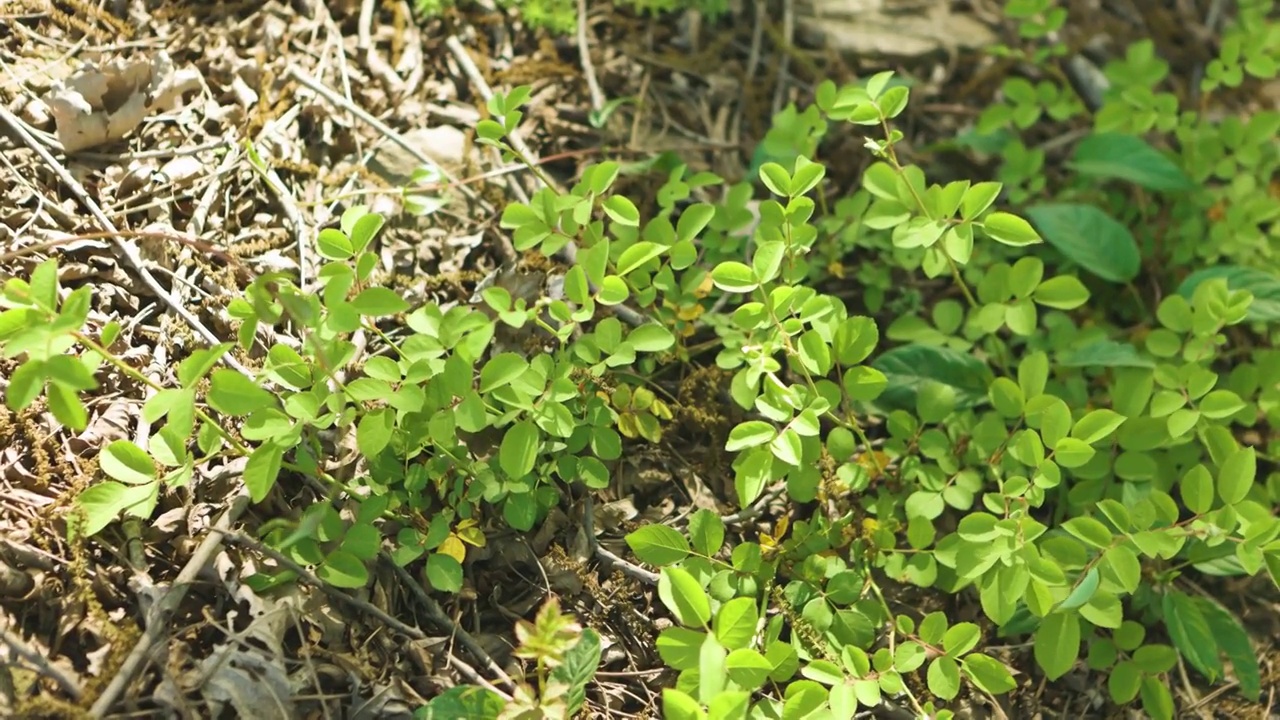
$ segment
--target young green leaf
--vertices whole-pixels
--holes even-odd
[[[678,566],[667,566],[662,568],[658,585],[658,593],[661,600],[683,625],[694,628],[707,626],[711,618],[710,598],[694,576],[688,571]]]
[[[989,237],[1003,244],[1013,246],[1025,246],[1042,242],[1042,238],[1027,220],[1012,214],[1003,212],[993,212],[985,217],[980,226]]]
[[[1221,465],[1217,484],[1218,494],[1225,504],[1233,505],[1245,499],[1253,485],[1256,472],[1256,453],[1252,447],[1247,447],[1238,450],[1228,457]]]
[[[689,554],[691,549],[688,540],[681,534],[668,526],[655,524],[642,527],[626,536],[626,543],[641,561],[657,566],[665,566],[684,560]]]
[[[1076,615],[1066,612],[1055,612],[1044,618],[1034,634],[1033,642],[1035,659],[1050,681],[1056,680],[1066,674],[1074,665],[1078,657],[1081,637],[1079,621]]]

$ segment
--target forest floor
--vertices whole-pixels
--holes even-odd
[[[535,176],[472,143],[489,94],[527,83],[533,95],[517,134],[549,176],[569,185],[584,165],[607,158],[642,161],[664,152],[735,182],[743,176],[772,116],[794,100],[806,103],[819,79],[846,81],[891,68],[915,80],[900,153],[920,150],[914,162],[976,177],[991,170],[926,148],[970,125],[1013,67],[971,47],[1013,35],[993,1],[971,3],[957,16],[990,36],[957,37],[953,17],[918,25],[896,58],[819,48],[803,38],[805,23],[757,17],[750,7],[718,21],[683,16],[653,19],[593,6],[575,36],[562,39],[523,28],[514,16],[473,10],[420,19],[405,0],[269,2],[131,3],[127,21],[92,11],[82,3],[17,2],[0,9],[0,278],[26,277],[43,258],[58,257],[63,284],[94,287],[91,329],[117,319],[124,329],[112,349],[143,374],[164,383],[194,349],[236,337],[221,309],[261,272],[314,273],[314,236],[360,202],[389,218],[378,252],[396,285],[411,297],[469,296],[478,282],[511,258],[497,222],[506,203],[534,191]],[[411,574],[379,569],[367,590],[342,595],[303,583],[287,591],[259,595],[243,579],[262,558],[261,526],[317,500],[308,488],[286,482],[261,506],[237,504],[237,464],[198,468],[190,486],[162,494],[152,518],[114,523],[89,541],[67,542],[67,519],[75,496],[98,479],[98,451],[116,439],[145,444],[153,429],[140,412],[148,387],[113,372],[89,398],[90,423],[80,434],[64,431],[41,402],[19,413],[0,406],[0,649],[0,717],[117,717],[404,718],[439,690],[465,680],[468,665],[499,685],[510,680],[514,618],[528,617],[550,595],[613,641],[587,697],[594,717],[656,717],[661,688],[673,681],[653,649],[661,610],[652,587],[624,572],[627,530],[706,507],[729,513],[721,427],[628,451],[627,474],[594,500],[598,546],[624,558],[621,565],[593,555],[582,533],[581,506],[564,508],[531,534],[495,533],[468,555],[466,585],[457,595],[428,596]],[[1020,688],[994,708],[978,697],[960,704],[965,717],[1137,717],[1109,706],[1098,678],[1082,668],[1049,687],[1039,680],[1028,646],[1009,646],[1001,657],[1019,670]],[[1249,585],[1224,589],[1266,649],[1264,701],[1252,706],[1181,676],[1186,718],[1274,718],[1280,629],[1276,595]],[[1104,54],[1150,32],[1145,15],[1087,13],[1089,26],[1068,27],[1064,41],[1105,37]],[[867,159],[858,136],[835,129],[823,149],[835,192],[855,187]],[[1162,10],[1168,48],[1193,47],[1200,19]],[[904,595],[901,601],[976,618],[976,601]],[[623,178],[629,197],[641,197],[660,177],[640,172]],[[423,184],[415,169],[436,165],[455,181]],[[697,381],[671,388],[684,403],[697,404]],[[785,506],[766,506],[753,527],[768,528]],[[0,358],[0,391],[16,364]],[[76,70],[92,60],[101,74]]]

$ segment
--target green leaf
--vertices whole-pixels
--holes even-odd
[[[1025,246],[1042,242],[1042,238],[1027,220],[1012,214],[1003,212],[992,212],[984,218],[981,224],[983,231],[991,238],[1003,244],[1013,246]]]
[[[1053,446],[1053,460],[1063,468],[1078,468],[1088,463],[1096,455],[1096,450],[1081,440],[1070,437],[1065,437],[1058,440]]]
[[[1141,564],[1135,552],[1126,545],[1118,545],[1106,551],[1104,555],[1104,562],[1124,591],[1131,593],[1136,591],[1141,581]]]
[[[591,628],[585,628],[577,643],[563,655],[560,665],[556,666],[550,673],[552,680],[563,683],[569,687],[568,704],[569,708],[568,717],[575,717],[585,702],[585,692],[587,687],[594,678],[602,657],[602,644],[599,634]]]
[[[867,402],[874,400],[880,396],[888,385],[888,378],[880,370],[865,366],[855,366],[846,371],[842,379],[842,387],[851,400]]]
[[[789,173],[780,165],[774,162],[767,162],[760,166],[760,178],[770,192],[781,197],[790,197],[792,182]]]
[[[749,647],[756,633],[759,618],[755,598],[739,597],[728,601],[716,612],[713,625],[715,636],[723,646],[731,651]]]
[[[1213,419],[1222,419],[1230,417],[1246,407],[1246,403],[1234,392],[1229,390],[1214,390],[1205,395],[1198,403],[1198,409],[1203,416]]]
[[[329,584],[341,588],[362,588],[367,584],[369,577],[368,571],[364,563],[351,552],[339,549],[328,554],[316,570],[317,577]]]
[[[361,291],[351,302],[352,308],[362,315],[369,316],[388,316],[405,312],[410,308],[410,304],[394,291],[388,288],[374,286]]]
[[[774,456],[783,462],[796,467],[801,466],[802,454],[802,439],[795,429],[788,427],[778,434],[770,443],[770,448]]]
[[[76,507],[82,514],[82,519],[78,526],[79,532],[86,536],[94,536],[116,519],[127,504],[129,487],[113,481],[107,481],[90,486],[77,496],[75,502]]]
[[[669,565],[685,559],[689,554],[691,549],[688,540],[681,534],[668,526],[655,524],[642,527],[626,536],[626,543],[641,561],[657,566]]]
[[[722,290],[735,293],[744,293],[751,292],[759,285],[752,268],[742,263],[734,261],[727,261],[719,263],[712,271],[711,277],[714,284]]]
[[[479,392],[488,393],[509,384],[528,370],[528,362],[521,356],[512,352],[506,352],[495,355],[486,362],[480,373],[480,381]]]
[[[680,690],[668,688],[662,690],[663,710],[663,717],[672,720],[705,720],[708,716],[695,698]]]
[[[1088,444],[1092,445],[1110,436],[1122,425],[1126,422],[1127,418],[1112,410],[1106,409],[1099,409],[1088,412],[1076,422],[1071,431],[1071,437],[1079,439]]]
[[[960,687],[960,667],[956,660],[949,656],[942,656],[935,659],[930,663],[926,674],[928,689],[935,695],[944,700],[951,700],[958,695]]]
[[[6,393],[6,405],[11,411],[18,412],[24,410],[33,403],[45,386],[47,362],[31,359],[19,365],[11,375]]]
[[[1204,281],[1221,278],[1226,279],[1229,291],[1248,291],[1254,296],[1246,315],[1246,321],[1271,323],[1280,322],[1280,276],[1253,268],[1229,265],[1210,267],[1196,271],[1185,278],[1178,288],[1177,293],[1188,300],[1193,298],[1196,288]]]
[[[892,166],[884,162],[874,162],[864,172],[862,183],[863,187],[873,196],[887,200],[898,200],[898,195],[897,191],[898,173]]]
[[[1015,689],[1017,684],[1007,666],[991,657],[978,653],[974,653],[964,657],[961,661],[961,668],[965,675],[981,689],[991,694],[997,695],[1006,693]]]
[[[317,242],[317,248],[321,256],[328,260],[340,261],[348,259],[354,255],[354,248],[350,240],[342,231],[335,228],[325,228],[318,233]]]
[[[677,566],[663,567],[659,578],[658,593],[661,600],[683,625],[690,627],[705,627],[711,618],[710,598],[694,576],[689,571]]]
[[[729,452],[737,452],[744,449],[769,443],[776,436],[776,430],[772,424],[758,420],[751,420],[736,425],[730,432],[724,449]]]
[[[1024,404],[1024,396],[1022,390],[1014,380],[1006,377],[1000,377],[995,379],[989,387],[988,394],[992,404],[1001,415],[1006,418],[1016,418],[1022,415]]]
[[[427,558],[425,572],[428,581],[433,588],[441,592],[455,593],[461,590],[463,582],[463,569],[461,565],[454,557],[440,553],[432,553]]]
[[[668,249],[664,246],[653,242],[641,241],[625,249],[619,257],[616,271],[619,276],[625,276],[657,257]]]
[[[603,211],[615,222],[626,227],[637,227],[640,223],[639,211],[631,200],[621,195],[607,197],[602,204]]]
[[[1251,447],[1247,447],[1234,451],[1220,466],[1217,487],[1218,495],[1226,505],[1233,505],[1245,499],[1253,485],[1256,473],[1256,451]]]
[[[251,500],[256,503],[265,499],[277,480],[282,464],[284,449],[272,442],[267,442],[254,449],[247,460],[243,473],[243,477],[246,487],[249,491]]]
[[[1109,548],[1113,540],[1113,534],[1103,523],[1091,517],[1085,516],[1079,516],[1066,521],[1061,525],[1067,532],[1088,544],[1101,549]]]
[[[961,217],[966,220],[974,219],[991,206],[996,200],[1003,188],[1001,183],[995,182],[980,182],[972,185],[965,191],[961,205]]]
[[[933,645],[939,644],[944,636],[947,626],[947,619],[945,614],[939,611],[935,611],[928,614],[922,619],[917,629],[917,633],[919,638],[926,643]]]
[[[1198,464],[1186,472],[1182,478],[1179,485],[1181,497],[1188,510],[1196,514],[1203,514],[1208,512],[1212,509],[1214,500],[1214,486],[1213,479],[1208,469],[1202,464]]]
[[[1058,606],[1058,610],[1073,610],[1087,604],[1094,596],[1100,583],[1099,572],[1096,566],[1090,568],[1078,581],[1072,589],[1071,593]]]
[[[1143,709],[1151,720],[1173,720],[1174,714],[1174,705],[1171,692],[1166,681],[1156,677],[1147,676],[1143,678],[1140,692]]]
[[[745,648],[731,651],[725,661],[726,673],[729,679],[743,688],[759,689],[781,664],[774,662],[754,649]],[[794,661],[794,649],[783,643],[774,642],[770,647],[770,656],[781,660],[783,656],[789,657]],[[671,628],[675,630],[684,630],[681,628]]]
[[[711,698],[707,704],[708,718],[715,720],[747,720],[752,695],[750,692],[739,690],[721,690]]]
[[[1151,190],[1164,191],[1190,190],[1198,187],[1181,169],[1164,154],[1152,147],[1138,136],[1116,133],[1095,133],[1087,137],[1077,145],[1070,166],[1083,175],[1109,179],[1118,179],[1130,182]]]
[[[1090,293],[1081,281],[1073,275],[1060,275],[1044,281],[1035,289],[1032,295],[1034,301],[1038,304],[1062,310],[1070,310],[1081,306],[1089,299]]]
[[[369,459],[374,458],[388,446],[393,436],[395,429],[395,411],[390,408],[381,408],[364,414],[357,423],[357,447],[363,456]]]
[[[1097,207],[1083,204],[1042,204],[1027,208],[1026,213],[1041,231],[1047,241],[1070,260],[1096,276],[1114,283],[1126,283],[1136,278],[1141,266],[1141,258],[1137,244],[1128,228]]]
[[[99,455],[99,467],[108,476],[127,484],[139,485],[155,482],[156,472],[154,462],[148,454],[132,442],[125,440],[118,440],[109,444]]]
[[[943,636],[942,645],[947,656],[957,659],[973,649],[981,638],[981,631],[976,624],[968,622],[962,622],[951,626]]]
[[[919,391],[930,381],[946,385],[955,391],[956,409],[968,409],[986,401],[991,372],[985,363],[969,354],[934,345],[912,344],[895,348],[882,354],[872,363],[872,367],[884,373],[889,383],[876,401],[891,409],[915,411]]]
[[[1258,702],[1261,690],[1261,678],[1257,652],[1254,649],[1247,632],[1236,618],[1221,606],[1207,598],[1194,598],[1208,624],[1211,632],[1220,648],[1224,651],[1231,663],[1242,695],[1251,701]]]
[[[415,720],[497,720],[507,703],[503,698],[493,691],[475,685],[459,685],[448,689],[431,699],[415,716]]]
[[[1034,634],[1033,642],[1035,659],[1050,681],[1054,681],[1066,674],[1074,665],[1078,657],[1081,637],[1079,621],[1074,614],[1055,612],[1044,618]]]
[[[512,480],[522,479],[532,471],[536,462],[540,445],[540,434],[535,424],[529,421],[520,421],[509,427],[505,432],[499,450],[499,464],[505,474]]]
[[[1134,663],[1126,660],[1117,664],[1112,668],[1108,681],[1108,690],[1113,701],[1119,704],[1127,704],[1137,697],[1143,676],[1141,669]]]
[[[671,348],[675,342],[675,338],[672,332],[665,326],[655,323],[649,323],[635,328],[627,335],[627,341],[631,343],[636,351],[654,353],[663,352]]]
[[[221,368],[213,371],[208,396],[209,405],[219,412],[233,416],[244,416],[261,409],[275,405],[275,396],[237,371],[226,368]]]
[[[701,233],[714,217],[716,213],[716,206],[706,203],[697,203],[684,209],[681,213],[676,225],[676,237],[679,242],[691,242]]]
[[[1098,627],[1114,629],[1119,628],[1123,621],[1123,609],[1119,599],[1115,594],[1108,592],[1098,592],[1084,605],[1079,610],[1081,617]]]
[[[708,634],[673,625],[661,631],[655,644],[659,657],[671,668],[680,671],[697,669],[701,648]],[[733,652],[725,664],[731,665]]]
[[[1056,363],[1059,367],[1114,368],[1139,368],[1146,369],[1155,367],[1155,362],[1149,357],[1139,352],[1133,345],[1110,340],[1101,340],[1083,346],[1058,356]]]
[[[866,359],[874,351],[879,340],[879,331],[874,320],[862,315],[855,315],[841,320],[840,327],[836,328],[836,336],[832,343],[832,347],[836,352],[836,360],[842,365],[855,365]]]
[[[600,284],[600,288],[596,298],[599,303],[606,305],[615,305],[626,301],[629,296],[630,291],[626,283],[622,278],[615,275],[606,275]]]
[[[1024,357],[1018,366],[1017,374],[1018,384],[1022,392],[1023,401],[1030,400],[1042,394],[1047,382],[1049,371],[1049,363],[1048,356],[1043,352],[1034,352]]]
[[[704,508],[695,512],[689,519],[689,535],[694,549],[705,556],[714,556],[722,548],[725,537],[725,529],[723,519],[717,514]]]
[[[1223,671],[1216,639],[1199,605],[1190,597],[1178,591],[1169,591],[1164,594],[1161,605],[1166,628],[1173,643],[1185,660],[1211,682],[1215,682],[1222,677]]]
[[[212,370],[218,363],[236,344],[228,342],[224,342],[212,347],[204,347],[193,350],[187,359],[178,364],[178,382],[182,383],[182,387],[190,387]]]

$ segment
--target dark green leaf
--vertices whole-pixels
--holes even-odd
[[[913,344],[895,348],[877,357],[872,366],[884,373],[889,383],[876,402],[890,409],[915,411],[918,393],[925,384],[931,381],[947,385],[955,391],[957,409],[967,409],[986,402],[987,390],[992,374],[986,364],[971,355],[942,347],[922,344]]]
[[[1195,598],[1195,602],[1200,608],[1219,647],[1224,651],[1231,663],[1242,695],[1251,701],[1258,702],[1261,690],[1261,680],[1258,656],[1247,633],[1238,620],[1218,604],[1205,598]]]
[[[1223,670],[1215,637],[1199,605],[1190,597],[1178,591],[1169,591],[1162,597],[1162,609],[1166,628],[1173,643],[1184,659],[1212,683],[1222,678]]]
[[[1141,258],[1137,244],[1128,228],[1094,205],[1074,204],[1042,204],[1027,208],[1026,213],[1041,231],[1047,241],[1069,259],[1098,277],[1116,283],[1126,283],[1136,278],[1141,266]]]
[[[1117,133],[1097,133],[1087,137],[1078,144],[1070,164],[1078,173],[1094,177],[1125,180],[1151,190],[1164,191],[1190,190],[1196,187],[1195,183],[1169,158],[1137,136]]]
[[[1126,367],[1135,368],[1155,368],[1155,362],[1141,353],[1129,343],[1123,343],[1110,340],[1101,340],[1083,346],[1060,355],[1056,360],[1059,367],[1114,368]]]

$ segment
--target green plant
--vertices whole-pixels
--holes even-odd
[[[1106,675],[1113,702],[1138,702],[1155,719],[1173,716],[1167,676],[1179,659],[1213,683],[1230,667],[1247,698],[1261,691],[1256,656],[1241,625],[1223,606],[1188,591],[1188,575],[1280,576],[1280,473],[1260,469],[1277,448],[1241,442],[1242,430],[1280,425],[1280,356],[1259,340],[1280,317],[1280,281],[1263,269],[1201,267],[1154,303],[1124,311],[1116,302],[1155,261],[1179,256],[1130,230],[1203,189],[1194,175],[1133,134],[1099,131],[1076,146],[1071,163],[1078,185],[1020,215],[1002,208],[1016,195],[999,182],[929,182],[923,169],[900,158],[894,121],[907,107],[910,89],[883,72],[853,86],[819,85],[815,107],[786,114],[758,174],[768,196],[756,203],[749,183],[723,188],[719,202],[691,202],[692,189],[724,186],[721,177],[670,166],[650,205],[612,192],[623,166],[610,160],[585,169],[576,185],[506,206],[500,223],[523,258],[462,304],[413,306],[375,280],[376,257],[368,248],[384,221],[358,206],[317,236],[319,290],[306,292],[282,272],[259,276],[226,311],[239,324],[236,342],[195,350],[160,384],[112,353],[119,325],[87,331],[91,290],[62,291],[54,260],[3,286],[0,349],[18,364],[5,390],[8,407],[19,411],[42,401],[67,428],[83,429],[88,415],[79,397],[106,366],[152,392],[143,413],[158,430],[145,447],[123,440],[102,448],[98,466],[108,478],[79,495],[74,532],[93,536],[122,514],[148,517],[159,494],[186,482],[201,463],[242,458],[250,498],[264,502],[280,485],[306,483],[323,501],[260,527],[260,538],[337,587],[363,588],[383,551],[443,593],[461,589],[467,548],[483,545],[488,521],[527,532],[564,500],[566,487],[605,488],[629,444],[657,441],[683,409],[662,384],[663,371],[715,368],[731,378],[709,411],[728,422],[721,444],[734,478],[729,503],[747,509],[777,486],[790,506],[814,503],[814,512],[758,536],[701,509],[680,528],[649,524],[626,537],[638,560],[661,568],[656,594],[678,624],[658,635],[656,651],[680,675],[662,698],[667,717],[851,718],[859,708],[891,703],[940,719],[961,691],[1001,695],[1015,686],[1008,666],[984,652],[992,634],[1030,637],[1039,672],[1054,681],[1079,664]],[[551,604],[519,630],[522,653],[536,668],[510,704],[484,688],[460,688],[432,701],[424,716],[567,717],[599,661],[599,642]],[[847,197],[828,198],[819,142],[829,122],[873,131],[860,187]],[[987,626],[893,609],[894,593],[911,587],[967,597],[981,607]],[[523,87],[492,97],[477,140],[527,163],[506,140],[530,91]],[[820,290],[849,252],[866,254],[875,282],[849,299]],[[249,579],[259,593],[295,579],[268,563]],[[252,367],[250,376],[218,364],[232,353]],[[577,260],[566,268],[549,259],[573,243]],[[886,324],[872,316],[887,307],[911,313]]]
[[[1197,103],[1181,102],[1171,87],[1168,63],[1157,56],[1153,42],[1143,39],[1128,46],[1124,59],[1106,65],[1103,103],[1092,116],[1051,59],[1066,52],[1059,46],[1005,51],[1033,62],[1048,77],[1034,84],[1015,75],[1002,82],[1002,100],[989,106],[963,144],[999,153],[1001,182],[1017,190],[1010,199],[1019,206],[1046,193],[1076,204],[1072,212],[1116,238],[1124,226],[1150,228],[1146,236],[1135,239],[1148,247],[1145,255],[1154,265],[1182,266],[1223,262],[1260,268],[1273,266],[1280,242],[1280,211],[1273,179],[1280,168],[1280,152],[1272,140],[1280,129],[1280,112],[1258,111],[1246,119],[1207,111],[1215,93],[1238,87],[1247,79],[1274,80],[1280,60],[1280,26],[1267,18],[1268,2],[1245,2],[1225,32],[1219,56],[1209,63],[1198,91],[1204,94]],[[1046,184],[1044,148],[1029,148],[1022,135],[1045,117],[1061,122],[1086,119],[1093,133],[1076,147],[1073,165],[1080,175],[1058,188]],[[1022,21],[1023,36],[1035,48],[1043,35],[1035,18],[1053,16],[1044,28],[1057,29],[1066,19],[1066,11],[1048,0],[1007,5],[1005,13]],[[1149,202],[1143,191],[1180,192],[1183,201],[1167,204]],[[1141,190],[1125,192],[1097,184],[1116,177],[1134,183]],[[1057,216],[1057,226],[1081,219]],[[1058,233],[1040,226],[1052,243]],[[1101,213],[1120,220],[1111,224]]]

